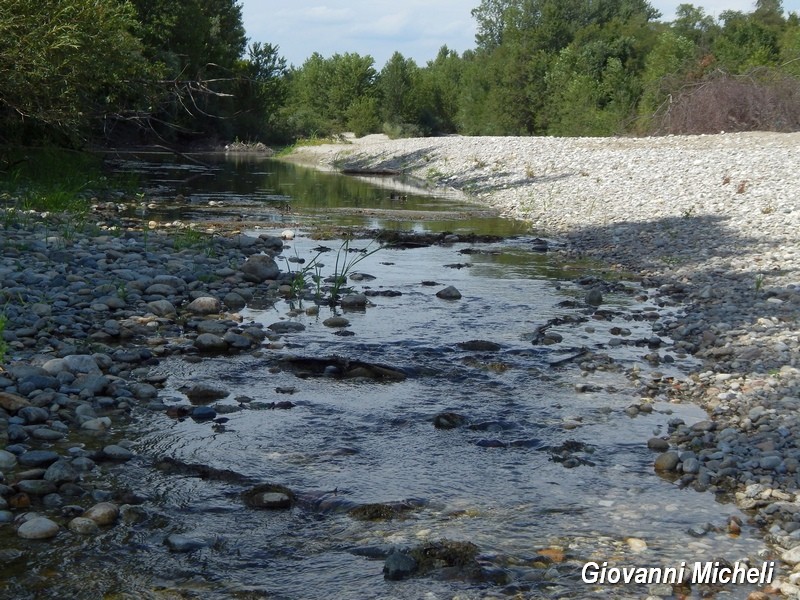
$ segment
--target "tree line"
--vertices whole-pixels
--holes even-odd
[[[0,0],[0,143],[7,145],[41,139],[76,146],[99,140],[127,143],[163,140],[174,144],[235,139],[284,145],[302,137],[326,136],[343,131],[409,136],[455,133],[478,135],[597,135],[712,132],[763,129],[786,131],[800,129],[800,17],[784,12],[781,0],[756,0],[752,12],[726,11],[715,18],[693,4],[680,4],[673,22],[660,21],[661,15],[645,0],[484,0],[471,12],[478,26],[474,48],[460,54],[444,46],[423,66],[397,52],[379,70],[372,56],[347,53],[325,57],[315,52],[300,67],[289,66],[274,44],[247,41],[237,0]]]

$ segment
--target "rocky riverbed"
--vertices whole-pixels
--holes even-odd
[[[430,185],[458,188],[477,201],[530,221],[541,236],[560,240],[540,248],[570,258],[593,257],[609,265],[610,286],[619,273],[639,276],[654,302],[667,306],[684,305],[684,312],[653,313],[653,336],[676,340],[669,353],[689,353],[703,360],[703,367],[681,379],[658,376],[658,366],[673,359],[656,343],[646,358],[655,369],[638,382],[641,397],[628,409],[631,416],[662,400],[698,402],[709,411],[709,419],[688,427],[676,419],[668,435],[650,440],[655,469],[678,484],[732,498],[764,527],[768,539],[791,567],[800,564],[800,506],[798,486],[798,351],[797,227],[800,217],[792,190],[798,189],[796,135],[752,134],[642,140],[589,140],[466,138],[391,141],[372,137],[349,144],[304,149],[298,159],[338,168],[405,170]],[[99,205],[91,225],[81,229],[68,217],[2,210],[0,285],[5,360],[0,378],[0,522],[15,541],[0,548],[0,569],[12,572],[23,560],[28,539],[50,539],[69,529],[72,536],[94,536],[123,519],[128,524],[143,518],[147,497],[115,485],[115,474],[137,462],[135,442],[125,438],[125,421],[134,410],[149,410],[206,423],[220,416],[209,403],[220,390],[200,383],[183,390],[191,405],[166,406],[160,389],[168,378],[152,367],[174,354],[189,362],[215,355],[258,351],[293,326],[282,320],[273,328],[243,320],[236,311],[268,305],[290,289],[291,275],[280,271],[271,257],[283,249],[283,240],[269,235],[184,236],[130,226],[118,228],[118,214]],[[196,540],[166,539],[172,552],[192,551]],[[794,574],[778,585],[790,597],[800,593]],[[280,491],[261,492],[272,503]]]
[[[688,137],[678,136],[637,139],[474,138],[460,136],[391,141],[382,136],[352,139],[340,144],[298,148],[291,159],[324,167],[362,171],[400,171],[432,185],[458,189],[473,199],[530,222],[534,231],[566,241],[566,255],[599,258],[615,271],[633,273],[664,298],[685,304],[685,317],[658,319],[653,332],[670,336],[682,348],[702,360],[702,366],[679,381],[642,381],[642,397],[695,401],[708,411],[709,419],[690,428],[677,423],[663,440],[651,440],[653,448],[664,451],[655,461],[656,468],[677,478],[679,485],[730,496],[764,528],[767,539],[795,573],[774,587],[791,597],[800,597],[800,381],[800,235],[800,170],[800,134],[746,133]]]

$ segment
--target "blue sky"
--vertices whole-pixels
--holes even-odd
[[[445,44],[459,53],[474,47],[475,24],[470,12],[481,0],[355,0],[335,2],[331,0],[240,0],[245,28],[250,40],[276,44],[289,63],[299,67],[315,50],[326,57],[336,53],[354,52],[372,56],[379,70],[394,52],[398,51],[422,65],[435,57],[440,47]],[[756,0],[651,0],[651,4],[661,12],[664,20],[672,20],[676,6],[684,2],[703,7],[706,13],[715,16],[725,10],[753,11]],[[783,0],[783,6],[788,11],[800,12],[800,0]]]

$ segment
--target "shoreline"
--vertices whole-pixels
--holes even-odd
[[[665,301],[684,305],[682,318],[656,321],[653,333],[673,338],[676,347],[702,360],[702,367],[681,381],[643,382],[642,395],[698,403],[709,415],[709,420],[691,427],[675,424],[667,441],[670,447],[656,458],[656,464],[682,486],[731,496],[739,507],[750,512],[778,556],[794,570],[800,570],[800,416],[796,413],[800,395],[800,213],[795,194],[800,187],[800,134],[755,133],[649,138],[494,138],[454,137],[389,140],[380,134],[335,145],[300,147],[286,159],[322,169],[395,169],[439,187],[463,191],[477,203],[499,209],[503,215],[527,221],[538,235],[556,237],[566,242],[568,255],[600,260],[614,270],[635,273]],[[796,577],[774,584],[774,589],[792,597],[800,594]]]

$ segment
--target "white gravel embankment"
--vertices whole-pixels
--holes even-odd
[[[638,274],[647,287],[656,287],[650,298],[682,302],[683,315],[654,323],[654,333],[675,340],[674,350],[686,350],[703,360],[703,367],[680,382],[666,381],[657,392],[670,398],[695,400],[707,409],[712,420],[698,428],[677,427],[670,439],[680,483],[701,490],[733,492],[740,507],[755,511],[755,519],[795,574],[778,585],[785,595],[800,598],[800,345],[800,134],[753,133],[645,138],[558,138],[452,137],[393,140],[373,135],[341,144],[299,148],[291,159],[325,168],[396,169],[439,186],[461,190],[478,203],[531,223],[533,233],[565,242],[569,253],[596,257],[611,266]]]

